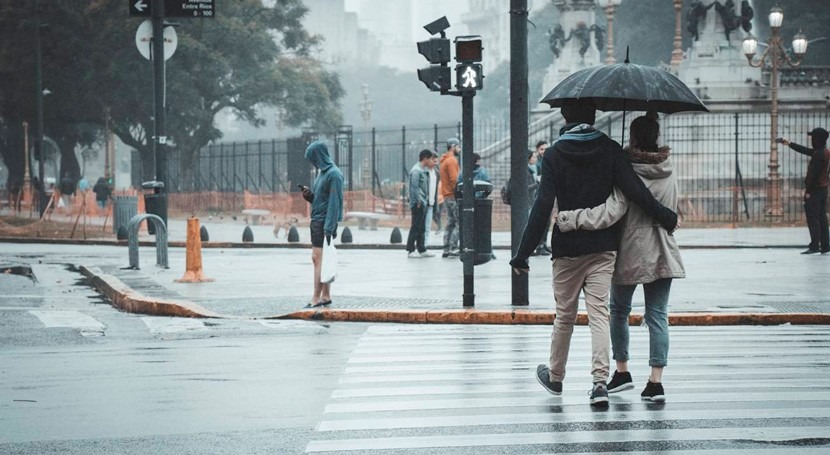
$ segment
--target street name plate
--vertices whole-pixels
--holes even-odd
[[[165,0],[165,17],[187,17],[210,18],[215,17],[215,0]],[[152,13],[152,5],[153,0],[128,0],[129,6],[129,13],[131,17],[150,17]]]

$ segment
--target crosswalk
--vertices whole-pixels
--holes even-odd
[[[576,328],[562,397],[552,397],[534,381],[535,366],[548,358],[550,328],[537,326],[438,326],[370,325],[352,353],[311,440],[306,447],[306,453],[368,454],[372,453],[459,454],[611,453],[722,454],[830,454],[830,387],[826,381],[830,368],[830,327],[672,327],[669,363],[663,378],[667,394],[666,404],[641,402],[638,395],[648,375],[648,336],[646,328],[632,327],[631,366],[637,389],[612,395],[608,410],[593,410],[588,403],[590,384],[590,335],[587,327]]]

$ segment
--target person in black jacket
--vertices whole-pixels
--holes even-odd
[[[677,215],[657,201],[636,174],[619,144],[593,128],[595,109],[582,103],[571,103],[561,109],[567,123],[560,133],[560,138],[544,155],[540,185],[517,253],[510,262],[516,274],[529,271],[527,258],[539,244],[556,201],[560,210],[594,207],[603,203],[617,186],[629,200],[640,207],[671,233],[677,226]],[[550,367],[541,364],[537,368],[537,380],[553,395],[561,394],[571,337],[577,314],[579,292],[584,291],[592,339],[592,366],[593,386],[590,403],[607,406],[608,399],[606,383],[609,372],[610,338],[608,301],[612,275],[620,236],[620,225],[616,224],[608,228],[594,231],[578,230],[564,233],[554,225],[551,242],[556,315],[551,346]]]
[[[830,233],[826,211],[826,204],[828,192],[828,172],[830,168],[830,150],[827,149],[828,131],[822,128],[816,128],[808,134],[811,138],[812,149],[793,143],[786,139],[780,137],[779,142],[800,153],[810,157],[805,183],[804,208],[811,240],[807,250],[801,254],[830,253]]]

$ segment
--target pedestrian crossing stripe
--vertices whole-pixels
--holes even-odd
[[[672,346],[664,379],[668,401],[665,405],[640,401],[638,394],[648,373],[648,331],[634,329],[631,333],[632,370],[638,389],[611,395],[609,409],[598,413],[587,404],[590,381],[590,335],[587,327],[576,327],[562,397],[552,397],[535,383],[535,366],[549,359],[550,327],[410,326],[370,325],[350,356],[313,437],[305,449],[309,453],[356,453],[426,451],[430,453],[532,453],[541,449],[562,453],[600,450],[604,453],[651,454],[689,455],[691,447],[703,444],[707,455],[734,453],[773,455],[830,453],[830,386],[825,385],[830,368],[830,327],[787,327],[672,328]]]

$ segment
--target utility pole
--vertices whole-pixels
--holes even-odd
[[[510,106],[511,130],[511,211],[511,249],[513,257],[517,254],[521,239],[528,220],[528,172],[527,168],[528,116],[528,103],[527,99],[528,89],[527,0],[511,0],[511,56],[510,69],[511,73]],[[517,275],[511,271],[512,283],[512,305],[525,306],[529,305],[528,290],[528,274],[522,273]]]
[[[473,103],[475,91],[462,93],[462,157],[463,191],[461,209],[461,223],[462,233],[461,258],[463,262],[463,308],[474,308],[475,297],[474,290],[474,263],[476,253],[474,235],[475,235],[474,214],[475,197],[473,173],[474,167],[473,159],[474,137],[473,124],[474,120]]]
[[[37,117],[36,128],[36,147],[38,159],[38,174],[41,187],[45,189],[45,170],[44,164],[45,160],[44,139],[43,87],[42,80],[42,54],[40,32],[41,26],[39,16],[39,0],[35,0],[35,42],[36,72],[35,77],[36,113]],[[38,191],[37,201],[39,208],[39,214],[42,218],[45,208],[43,191]]]
[[[165,102],[166,98],[165,75],[164,42],[163,32],[164,28],[164,14],[165,10],[164,0],[152,0],[153,49],[154,95],[154,135],[153,139],[155,163],[155,181],[166,184],[166,158]],[[165,187],[161,187],[158,192],[166,193]]]

